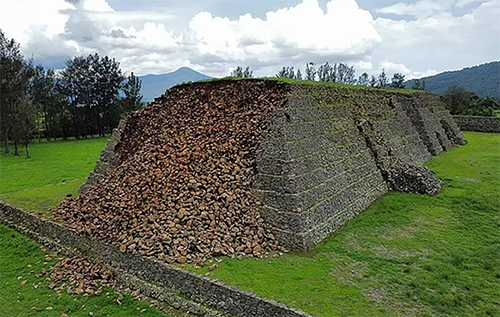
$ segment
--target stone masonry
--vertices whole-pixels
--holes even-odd
[[[500,118],[494,117],[488,117],[466,116],[454,116],[455,121],[462,131],[470,131],[490,133],[500,133]]]
[[[467,144],[455,122],[438,98],[430,93],[389,90],[381,90],[344,86],[313,84],[289,84],[273,82],[272,87],[284,90],[286,99],[273,111],[255,161],[255,179],[252,192],[261,200],[261,215],[271,227],[281,244],[296,250],[306,251],[326,238],[370,206],[375,201],[390,190],[396,190],[414,193],[437,195],[441,187],[441,183],[432,172],[421,166],[432,157],[457,145]],[[103,154],[101,161],[85,186],[98,185],[100,176],[104,175],[118,163],[113,153],[119,146],[126,122],[116,132],[111,144]],[[216,85],[241,85],[238,81],[220,82]],[[217,96],[217,102],[224,103],[224,96]],[[210,85],[213,83],[201,83],[192,85]]]

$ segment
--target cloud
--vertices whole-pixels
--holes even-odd
[[[455,5],[455,6],[460,8],[476,2],[482,2],[480,3],[487,2],[489,1],[487,0],[459,0]]]
[[[354,65],[356,69],[359,73],[372,71],[374,67],[372,63],[368,61],[359,61],[355,63],[354,64]]]
[[[417,71],[413,71],[403,64],[399,63],[394,63],[388,60],[384,60],[379,63],[379,74],[383,69],[390,78],[395,73],[399,73],[405,75],[407,80],[412,79],[430,76],[437,74],[438,72],[434,70],[428,70],[423,72]]]
[[[408,15],[418,17],[427,17],[439,12],[442,12],[451,8],[453,4],[456,0],[442,0],[438,1],[428,0],[423,0],[413,3],[406,3],[402,2],[382,8],[377,10],[378,13],[386,14],[403,15]],[[466,1],[472,1],[470,0],[463,0]]]
[[[383,39],[382,43],[372,55],[372,59],[379,60],[388,60],[399,64],[404,60],[404,64],[410,69],[416,69],[424,73],[426,69],[444,70],[461,68],[494,60],[498,60],[500,49],[498,15],[500,11],[500,1],[494,0],[484,2],[464,14],[454,16],[450,11],[433,12],[429,15],[422,15],[413,20],[401,19],[397,20],[384,17],[376,18],[375,27]],[[417,6],[428,1],[421,1],[414,4]]]
[[[149,5],[157,3],[159,7],[136,10],[117,10],[106,0],[0,0],[1,7],[6,9],[0,11],[0,28],[19,42],[25,55],[34,56],[36,62],[55,64],[73,56],[97,52],[117,58],[124,71],[138,74],[170,72],[182,66],[192,67],[213,76],[224,76],[237,65],[250,66],[258,76],[275,74],[282,66],[304,67],[305,63],[343,62],[355,65],[359,73],[380,71],[382,65],[413,77],[439,70],[452,69],[498,59],[500,26],[497,22],[500,0],[422,0],[410,3],[401,2],[379,9],[380,17],[374,20],[370,12],[359,7],[355,0],[330,0],[323,6],[316,0],[304,0],[298,4],[270,11],[265,14],[252,15],[258,10],[239,16],[232,14],[214,14],[215,0],[203,2],[205,10],[188,16],[176,16],[158,0],[148,0]]]
[[[190,27],[198,43],[198,49],[201,54],[209,54],[225,56],[229,60],[237,61],[254,60],[265,62],[278,59],[287,54],[290,59],[302,55],[327,59],[334,59],[338,57],[358,59],[368,54],[381,40],[379,35],[374,28],[371,14],[367,11],[360,9],[354,0],[335,0],[328,2],[326,12],[322,11],[317,0],[306,0],[297,6],[267,13],[265,20],[254,18],[249,14],[244,15],[235,21],[224,18],[214,17],[208,12],[203,12],[196,15],[190,23]]]
[[[139,74],[150,72],[158,73],[170,71],[175,67],[197,65],[217,75],[226,74],[228,69],[239,64],[250,64],[263,68],[272,65],[277,68],[286,65],[302,66],[306,62],[357,60],[365,58],[382,40],[375,29],[372,15],[358,6],[355,0],[330,0],[324,11],[317,0],[304,0],[298,5],[269,12],[262,19],[246,14],[234,19],[214,16],[209,12],[201,12],[190,18],[188,28],[174,33],[168,22],[174,17],[167,12],[117,12],[104,0],[82,0],[76,1],[48,0],[48,15],[58,19],[57,27],[51,20],[45,19],[43,29],[54,28],[50,34],[34,32],[35,24],[17,25],[23,32],[22,38],[18,34],[7,34],[23,42],[26,54],[33,53],[36,47],[39,56],[52,54],[43,45],[51,46],[52,51],[59,51],[81,54],[96,52],[115,56],[121,62],[124,69]],[[25,3],[13,11],[21,12],[27,6],[28,0],[19,0]]]

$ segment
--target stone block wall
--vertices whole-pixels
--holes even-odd
[[[466,143],[458,127],[437,96],[423,92],[395,91],[315,84],[281,84],[276,89],[282,89],[285,100],[274,111],[268,123],[265,137],[261,144],[259,153],[255,159],[255,173],[254,192],[262,202],[261,215],[273,229],[280,243],[295,250],[307,251],[366,209],[389,190],[400,190],[434,195],[438,193],[440,185],[431,172],[420,166],[434,156],[449,149],[454,145]],[[116,153],[120,146],[120,139],[125,136],[129,142],[140,142],[140,136],[127,134],[123,124],[115,133],[94,172],[85,186],[95,184],[120,158]],[[234,81],[216,82],[220,86],[238,84]],[[217,97],[218,102],[231,102],[222,95]]]
[[[486,117],[464,116],[454,116],[454,119],[462,131],[470,131],[490,133],[500,133],[500,118],[494,117]]]
[[[280,242],[296,250],[307,251],[366,209],[377,199],[384,195],[390,188],[386,171],[396,167],[406,169],[410,166],[420,166],[433,156],[447,150],[454,144],[464,144],[464,140],[449,114],[435,96],[419,93],[413,94],[373,90],[305,85],[294,88],[285,107],[276,111],[257,161],[256,193],[260,196],[263,203],[262,217],[273,227]]]

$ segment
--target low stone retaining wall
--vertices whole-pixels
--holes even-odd
[[[492,133],[500,133],[500,118],[494,117],[488,117],[466,116],[454,116],[454,119],[459,127],[463,131],[470,131]]]
[[[116,248],[103,243],[85,238],[59,224],[39,218],[34,215],[4,203],[0,201],[0,222],[5,224],[25,234],[42,243],[57,249],[68,250],[75,250],[79,253],[90,258],[97,258],[104,261],[121,274],[116,274],[125,285],[140,289],[142,293],[181,310],[200,316],[227,316],[231,315],[246,317],[312,317],[304,312],[289,308],[282,304],[259,297],[253,293],[239,290],[226,284],[149,259],[136,255],[122,253]]]

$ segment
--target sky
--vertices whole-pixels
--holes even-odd
[[[390,75],[398,71],[409,79],[432,75],[442,71],[459,69],[500,59],[500,0],[240,0],[24,0],[0,0],[0,29],[21,44],[22,53],[46,67],[61,69],[67,60],[75,56],[97,53],[115,58],[125,73],[133,72],[137,75],[169,73],[185,65],[213,77],[227,76],[238,65],[250,67],[256,76],[274,76],[284,65],[303,69],[306,63],[346,63],[355,66],[359,75],[363,72],[376,75],[383,69]]]

